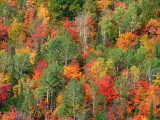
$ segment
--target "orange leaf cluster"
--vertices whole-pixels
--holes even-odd
[[[63,73],[68,82],[70,82],[68,81],[72,78],[75,78],[79,80],[80,80],[82,73],[81,71],[80,73],[80,68],[78,62],[79,61],[73,60],[72,61],[68,66],[64,66],[64,73]]]
[[[122,49],[124,51],[127,49],[125,48],[130,48],[134,46],[137,42],[134,35],[130,32],[129,32],[125,34],[121,34],[120,33],[119,38],[116,39],[117,41],[116,45],[117,47]]]

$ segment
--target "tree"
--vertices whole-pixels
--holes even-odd
[[[5,39],[8,35],[7,29],[8,31],[8,26],[5,26],[2,20],[0,20],[0,43],[1,41],[1,40]]]
[[[70,81],[65,89],[64,93],[62,94],[64,95],[62,104],[64,108],[65,112],[64,110],[63,113],[67,113],[67,117],[68,116],[70,115],[74,117],[74,120],[76,119],[76,117],[81,110],[83,102],[83,95],[81,86],[76,79],[74,79],[70,80]]]
[[[147,120],[154,120],[153,109],[153,102],[152,100],[150,108],[149,119]]]
[[[138,115],[139,109],[138,111],[138,106],[137,104],[135,111],[135,115]]]
[[[134,36],[135,35],[131,35],[133,34],[129,32],[129,33],[124,34],[120,34],[119,36],[120,37],[116,39],[117,41],[116,45],[117,47],[123,49],[121,50],[126,50],[127,47],[128,49],[133,47],[134,45],[135,47],[136,41],[136,40]]]
[[[116,68],[116,72],[118,72],[115,74],[120,74],[118,73],[119,71],[119,70],[122,66],[124,57],[124,53],[123,53],[122,49],[116,48],[108,48],[105,53],[105,56],[106,60],[111,59],[112,59],[114,63]]]
[[[130,66],[132,66],[135,64],[136,60],[135,55],[135,51],[131,49],[126,49],[125,53],[124,51],[124,57],[125,55],[124,60],[126,70],[127,69],[132,67]]]
[[[14,13],[15,12],[13,7],[7,4],[7,2],[3,2],[0,6],[0,16],[3,17],[4,23],[6,25],[11,25],[9,24],[13,22],[13,17],[12,16]]]
[[[29,70],[31,69],[30,56],[28,54],[24,53],[23,53],[19,55],[15,55],[14,58],[14,62],[15,72],[17,80],[21,79],[20,78],[25,76],[26,75],[30,74],[31,71]]]
[[[92,65],[91,70],[90,70],[92,75],[93,81],[94,81],[101,78],[105,77],[107,74],[107,68],[105,63],[105,59],[103,58],[99,58],[101,57],[97,58],[96,62]]]
[[[131,78],[131,82],[134,86],[134,90],[135,88],[136,83],[137,85],[137,81],[139,85],[140,72],[140,71],[136,66],[132,66],[130,69],[130,78],[131,76],[130,80]]]
[[[158,72],[160,68],[159,67],[159,60],[157,58],[153,57],[151,58],[150,58],[143,60],[143,61],[139,66],[139,67],[143,73],[145,73],[147,75],[149,83],[150,83],[150,87],[151,85],[152,79],[152,75]]]
[[[95,0],[83,0],[85,1],[83,6],[83,10],[84,12],[88,12],[88,13],[92,15],[90,16],[95,16],[96,13],[96,9],[97,5]]]
[[[96,34],[95,43],[95,49],[96,47],[97,46],[100,44],[101,44],[101,37],[99,28],[99,26]]]
[[[95,19],[94,21],[92,17],[89,13],[85,12],[81,12],[81,14],[80,12],[76,18],[75,19],[77,20],[75,20],[77,24],[77,28],[79,33],[80,41],[81,39],[80,44],[83,49],[84,50],[82,50],[85,55],[87,52],[87,48],[89,45],[94,47],[94,45],[95,45],[93,41],[94,41],[94,37],[96,33],[95,24]]]
[[[142,21],[142,22],[147,23],[148,20],[152,17],[153,17],[154,11],[154,6],[153,2],[154,4],[153,0],[142,0],[139,5],[140,11],[141,12],[140,17]]]
[[[35,64],[41,60],[42,59],[41,46],[41,40],[39,39],[38,43],[38,47],[36,53],[36,55],[34,59],[35,59],[35,63],[34,61]]]
[[[135,55],[137,65],[138,64],[139,64],[144,60],[146,59],[147,52],[145,48],[144,47],[140,47],[142,48],[137,49],[137,51]]]
[[[154,50],[154,55],[155,57],[160,58],[160,49],[159,45],[160,47],[160,42],[156,43]]]
[[[4,73],[8,71],[10,60],[9,62],[10,57],[9,56],[6,52],[2,51],[0,53],[0,71]]]
[[[87,55],[86,59],[86,63],[90,63],[92,59],[96,58],[96,53],[95,55],[94,51],[92,51],[88,54],[90,55]]]
[[[129,92],[128,92],[130,88],[129,85],[128,81],[124,79],[126,78],[123,77],[122,76],[118,77],[118,78],[115,82],[115,88],[116,92],[120,95],[120,102],[121,102],[125,99],[126,99],[129,94]]]
[[[141,27],[141,23],[140,18],[138,15],[138,9],[137,4],[139,3],[135,2],[132,2],[130,5],[129,9],[125,13],[124,18],[126,19],[123,19],[122,25],[129,33],[129,31],[133,34],[135,31]]]
[[[17,43],[20,43],[20,39],[18,37],[20,34],[22,30],[22,24],[21,23],[17,23],[17,22],[16,18],[15,20],[10,27],[8,31],[8,36],[10,39],[11,40],[7,41],[11,46],[18,47],[16,46],[20,44]]]
[[[107,17],[103,17],[101,22],[100,22],[102,37],[103,35],[103,44],[105,44],[106,37],[107,39],[108,37],[108,39],[110,42],[111,32],[113,25],[111,21],[111,19],[110,21]]]
[[[99,108],[99,104],[97,100],[96,112],[93,120],[99,120],[100,119]]]
[[[72,60],[70,64],[68,66],[64,66],[64,73],[63,73],[67,80],[71,80],[69,79],[76,78],[78,80],[80,80],[82,73],[81,71],[80,73],[80,68],[78,62],[79,61],[73,60]],[[66,81],[68,82],[70,81]]]
[[[56,96],[59,91],[61,90],[61,86],[63,83],[62,78],[60,78],[60,75],[62,71],[62,68],[57,64],[59,63],[53,63],[49,65],[43,72],[39,81],[40,83],[40,87],[45,88],[46,88],[44,92],[42,93],[45,93],[47,97],[47,109],[51,108],[50,109],[52,110],[53,109],[53,105],[52,105],[54,101],[53,100]],[[49,99],[50,97],[50,101]]]
[[[7,99],[7,98],[9,95],[10,87],[10,83],[6,83],[8,84],[1,84],[0,87],[0,92],[1,90],[0,95],[0,105],[4,104]]]
[[[156,77],[156,78],[152,80],[152,84],[156,86],[156,85],[160,86],[160,72],[155,75],[152,75]]]
[[[58,32],[56,37],[52,40],[50,42],[48,46],[47,52],[49,53],[46,56],[48,62],[54,61],[54,60],[59,63],[61,63],[59,64],[65,63],[65,66],[67,66],[68,62],[68,60],[70,60],[76,57],[78,48],[77,44],[74,43],[70,40],[72,39],[68,32],[65,31],[67,30],[63,30]]]
[[[63,16],[64,17],[66,17],[70,19],[68,20],[73,20],[73,19],[78,11],[81,11],[81,9],[84,3],[84,0],[80,1],[72,0],[65,1],[61,0],[57,1],[55,0],[51,0],[50,2],[49,9],[51,17],[52,18],[56,21],[52,21],[55,22],[58,20],[61,20]]]
[[[106,98],[104,96],[103,103],[103,104],[100,117],[101,120],[108,120],[107,115],[107,111],[106,106],[107,108],[106,102]]]
[[[119,34],[120,36],[120,34],[122,30],[121,31],[122,27],[121,25],[122,25],[123,18],[124,20],[124,15],[125,11],[124,8],[118,7],[117,7],[113,13],[113,18],[117,25],[118,25]]]
[[[107,76],[103,77],[103,78],[96,81],[96,83],[99,89],[99,94],[100,94],[105,97],[106,97],[107,101],[107,104],[111,104],[113,102],[113,98],[114,100],[116,96],[114,95],[116,94],[114,89],[114,85],[113,81],[110,76]]]
[[[50,18],[49,13],[46,9],[44,5],[44,4],[43,2],[39,8],[38,14],[37,15],[39,20],[42,21],[43,24],[47,24],[48,23]]]

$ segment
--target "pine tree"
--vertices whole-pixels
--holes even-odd
[[[140,48],[140,44],[139,37],[137,39],[136,49]]]
[[[153,107],[153,101],[152,99],[150,110],[149,116],[148,120],[154,120]]]
[[[99,27],[98,26],[97,34],[96,32],[95,45],[95,49],[96,47],[97,46],[100,44],[101,44],[101,39]]]
[[[158,43],[157,42],[154,49],[154,53],[155,57],[160,58],[160,53],[159,55],[160,50],[159,52],[159,46],[160,44]]]
[[[135,115],[138,115],[139,109],[138,111],[138,106],[137,104],[135,111]]]
[[[38,47],[36,52],[35,61],[34,63],[36,64],[37,62],[41,60],[42,56],[41,51],[41,40],[39,39],[38,43]]]
[[[10,91],[10,97],[13,97],[14,93],[13,95],[13,86],[16,85],[15,71],[14,58],[13,56],[15,55],[15,49],[13,46],[11,49],[11,63],[10,76],[10,84],[11,82]]]

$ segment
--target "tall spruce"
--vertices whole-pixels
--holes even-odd
[[[160,44],[158,43],[157,42],[154,49],[154,53],[155,57],[160,58],[160,51],[159,48],[160,50],[159,46]]]
[[[101,44],[101,37],[99,28],[99,26],[96,34],[95,43],[95,49],[96,47],[97,46],[100,44]]]
[[[34,63],[36,64],[37,62],[41,60],[42,56],[41,49],[41,41],[39,37],[38,43],[38,47],[36,53],[35,59]]]
[[[148,120],[154,120],[153,107],[153,100],[152,100],[150,108],[150,111]]]
[[[14,93],[13,95],[13,86],[16,85],[17,81],[16,83],[15,71],[14,58],[15,53],[15,49],[12,45],[11,52],[11,63],[10,76],[10,84],[11,82],[10,89],[10,97],[13,97]]]
[[[139,109],[138,111],[138,106],[137,104],[135,111],[135,115],[138,115]]]

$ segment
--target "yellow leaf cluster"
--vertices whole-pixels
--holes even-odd
[[[9,43],[10,41],[10,44],[15,45],[16,45],[16,44],[19,39],[18,38],[20,34],[22,31],[22,24],[21,23],[17,23],[17,22],[16,18],[15,20],[12,24],[9,30],[8,31],[8,35],[10,39]]]
[[[68,79],[73,78],[77,78],[79,80],[81,78],[82,72],[80,72],[80,69],[78,63],[74,62],[76,63],[72,62],[70,62],[72,63],[67,66],[64,66],[64,74]]]
[[[120,33],[119,38],[116,39],[117,41],[116,45],[117,47],[122,49],[124,51],[127,49],[125,48],[130,48],[136,44],[136,41],[134,35],[130,32],[129,32],[125,34],[121,34]]]
[[[156,19],[151,18],[148,22],[147,26],[148,25],[149,26],[160,27],[160,22]]]
[[[157,84],[160,88],[160,72],[155,75],[152,75],[156,77],[156,79],[152,80],[153,85],[156,85],[157,87]]]
[[[130,69],[131,81],[133,83],[138,81],[140,77],[140,71],[136,66],[132,66]]]
[[[57,97],[56,102],[57,100],[57,106],[61,104],[62,102],[63,95],[62,92],[60,92]]]
[[[46,24],[48,23],[50,18],[49,13],[46,9],[44,5],[44,3],[42,3],[42,4],[39,8],[38,14],[38,18],[40,21],[41,19],[43,23]]]
[[[15,98],[17,97],[17,89],[18,91],[18,96],[20,93],[20,87],[19,87],[21,84],[21,80],[19,80],[18,83],[18,85],[13,86],[14,99]]]
[[[5,74],[4,73],[0,73],[0,84],[7,83],[9,82],[9,73]]]
[[[105,77],[107,74],[107,68],[105,63],[105,59],[103,58],[98,58],[96,62],[95,62],[91,68],[91,70],[94,80],[95,80]]]
[[[30,54],[30,49],[26,48],[23,48],[19,49],[14,50],[16,51],[16,55],[21,55],[23,53]]]
[[[141,36],[140,39],[141,47],[145,47],[147,51],[153,53],[155,44],[156,44],[156,42],[155,38],[153,38],[149,39],[148,36],[149,35],[144,34],[146,35]]]

